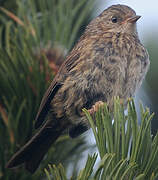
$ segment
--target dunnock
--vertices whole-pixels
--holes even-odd
[[[70,137],[76,137],[88,129],[89,125],[85,116],[82,112],[82,108],[87,108],[91,112],[98,106],[98,102],[106,102],[111,110],[113,106],[113,97],[118,96],[126,103],[128,97],[132,97],[137,89],[139,88],[149,67],[149,60],[148,53],[139,40],[136,28],[136,21],[141,17],[136,15],[135,11],[129,7],[124,5],[113,5],[102,12],[99,16],[92,20],[78,42],[69,54],[59,70],[56,76],[45,94],[43,98],[36,117],[35,128],[38,128],[42,125],[41,129],[33,136],[31,140],[24,145],[10,160],[7,165],[9,169],[25,162],[26,169],[32,173],[36,170],[44,156],[54,141],[66,130],[69,130]]]

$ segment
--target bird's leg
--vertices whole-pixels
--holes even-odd
[[[71,138],[75,138],[76,137],[84,132],[89,129],[89,125],[85,124],[82,122],[78,124],[77,125],[70,128],[69,130],[69,134]],[[88,109],[88,112],[93,116],[95,112],[97,112],[100,107],[104,105],[105,104],[101,101],[97,101],[92,107],[91,109]],[[80,116],[85,116],[84,112],[82,111],[80,114]]]
[[[91,114],[93,114],[98,111],[99,108],[104,105],[104,102],[100,101],[97,101],[92,107],[92,108],[87,111]]]

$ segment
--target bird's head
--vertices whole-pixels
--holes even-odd
[[[105,10],[89,24],[88,29],[90,29],[95,32],[101,33],[108,32],[124,33],[136,35],[137,34],[136,25],[137,20],[142,16],[140,16],[136,15],[135,11],[129,7],[125,5],[114,5]],[[96,29],[93,29],[94,28]]]

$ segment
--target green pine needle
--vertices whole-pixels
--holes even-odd
[[[118,97],[114,99],[114,112],[112,115],[108,110],[108,108],[106,104],[102,107],[96,113],[95,118],[91,116],[87,110],[83,109],[84,112],[88,119],[92,129],[96,142],[97,147],[99,152],[100,158],[98,167],[94,169],[95,162],[98,155],[89,156],[86,163],[85,168],[80,171],[77,179],[79,180],[83,179],[84,180],[119,180],[117,179],[123,180],[130,179],[128,180],[155,179],[158,175],[157,171],[158,169],[158,133],[152,140],[151,129],[151,122],[153,114],[150,115],[149,109],[144,109],[141,104],[141,125],[138,124],[137,115],[133,99],[128,100],[128,112],[127,117],[124,113],[123,107]]]

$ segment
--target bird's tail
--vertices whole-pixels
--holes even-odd
[[[61,134],[64,129],[59,126],[61,125],[58,124],[51,126],[51,123],[46,123],[41,129],[41,130],[34,135],[31,140],[26,143],[18,152],[14,154],[7,164],[6,168],[12,168],[17,166],[23,163],[25,163],[25,167],[29,172],[33,173],[35,172],[44,156],[45,155],[52,144],[52,143],[56,141],[56,140]]]

